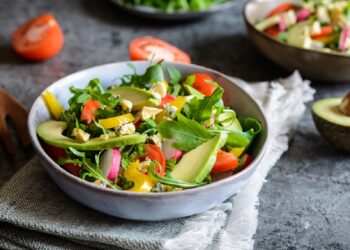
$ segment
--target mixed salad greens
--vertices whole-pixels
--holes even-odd
[[[121,3],[126,4],[138,5],[143,6],[150,7],[158,9],[163,10],[170,13],[172,12],[179,11],[200,11],[208,9],[214,5],[224,3],[230,1],[228,0],[119,0]]]
[[[326,52],[339,52],[345,54],[350,54],[350,1],[344,0],[305,0],[299,5],[291,3],[284,3],[278,6],[269,13],[265,18],[254,26],[259,30],[264,32],[274,38],[291,45],[308,49],[320,50]]]
[[[224,105],[222,98],[224,91],[210,75],[198,73],[184,76],[172,65],[164,69],[161,62],[149,67],[144,74],[133,73],[118,80],[118,84],[110,86],[107,90],[103,89],[98,79],[92,79],[84,89],[69,87],[73,96],[69,100],[69,108],[65,110],[54,95],[48,91],[42,96],[53,118],[37,126],[37,133],[47,154],[66,170],[84,180],[102,186],[114,189],[141,192],[165,192],[197,187],[211,182],[211,177],[218,173],[234,174],[248,166],[252,159],[247,153],[255,138],[261,131],[261,124],[253,118],[237,118],[234,110]]]

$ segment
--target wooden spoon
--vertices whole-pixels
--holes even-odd
[[[0,88],[0,138],[5,146],[5,147],[9,154],[15,154],[15,150],[14,145],[11,139],[6,120],[8,117],[14,125],[16,131],[23,146],[29,146],[30,142],[27,124],[27,118],[28,114],[27,111],[21,103],[13,97],[9,95],[6,91]]]

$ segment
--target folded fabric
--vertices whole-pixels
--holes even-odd
[[[155,222],[138,222],[125,220],[108,216],[81,205],[69,198],[57,187],[46,173],[39,160],[35,157],[25,166],[0,189],[0,247],[7,249],[167,249],[175,250],[179,249],[252,249],[254,243],[253,238],[257,225],[257,213],[258,195],[268,172],[273,165],[288,148],[288,139],[305,109],[305,102],[312,100],[314,91],[309,85],[309,81],[303,81],[297,72],[288,78],[274,82],[266,82],[249,84],[239,79],[232,78],[252,95],[263,107],[269,120],[271,139],[266,153],[259,167],[249,182],[240,193],[214,208],[199,215],[169,221]]]

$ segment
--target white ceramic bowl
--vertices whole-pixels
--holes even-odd
[[[36,133],[36,128],[40,123],[49,119],[49,113],[41,97],[37,98],[31,109],[28,120],[31,139],[35,148],[49,175],[66,194],[77,201],[89,207],[110,215],[128,219],[149,221],[169,219],[188,216],[202,212],[215,206],[239,191],[248,180],[256,168],[264,153],[266,145],[268,131],[266,119],[258,104],[243,90],[228,77],[216,71],[194,65],[164,63],[163,66],[172,65],[185,75],[197,72],[210,74],[225,88],[224,103],[234,108],[240,116],[250,116],[262,121],[263,132],[254,142],[252,153],[254,160],[249,167],[235,175],[201,187],[176,192],[162,193],[139,193],[127,191],[117,191],[95,185],[72,175],[55,163],[45,152],[41,146]],[[93,67],[67,76],[50,85],[48,89],[56,95],[61,102],[67,106],[67,101],[71,95],[68,90],[69,86],[84,87],[92,78],[99,78],[104,87],[111,85],[116,79],[126,74],[131,74],[132,70],[127,66],[128,62],[122,62]],[[138,73],[143,73],[148,66],[150,62],[132,62]]]

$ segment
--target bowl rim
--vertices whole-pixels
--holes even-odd
[[[165,15],[169,17],[183,16],[192,15],[197,15],[211,13],[223,10],[231,7],[235,4],[236,0],[230,0],[226,2],[213,5],[213,6],[207,9],[202,10],[198,11],[178,11],[170,12],[170,13],[163,10],[152,7],[142,6],[136,6],[132,4],[127,4],[123,3],[119,0],[109,0],[111,1],[118,6],[125,9],[149,15]]]
[[[253,97],[237,84],[228,76],[215,70],[205,67],[193,64],[175,63],[164,62],[163,65],[169,65],[187,67],[189,66],[201,70],[207,71],[225,79],[239,88],[245,96],[245,98],[251,98],[252,103],[260,114],[265,125],[264,131],[266,135],[262,146],[257,156],[248,167],[236,174],[206,185],[194,188],[171,192],[136,192],[125,190],[116,190],[104,187],[101,187],[92,183],[85,181],[78,177],[73,175],[65,170],[55,162],[52,158],[48,156],[41,145],[36,132],[36,128],[33,122],[35,118],[34,114],[41,99],[42,94],[52,86],[66,80],[75,75],[83,74],[91,70],[97,70],[104,67],[123,65],[130,63],[133,64],[142,64],[146,63],[149,64],[149,61],[124,61],[122,62],[115,62],[96,66],[77,71],[60,78],[45,88],[35,100],[30,110],[27,121],[28,125],[30,138],[37,153],[56,173],[60,175],[68,181],[72,183],[72,182],[82,187],[93,191],[111,195],[130,197],[130,196],[135,197],[156,198],[163,197],[171,197],[179,195],[190,195],[220,186],[239,178],[249,172],[254,170],[256,166],[261,160],[265,153],[270,137],[268,120],[261,106],[255,101]]]
[[[328,52],[320,51],[312,49],[307,49],[291,45],[280,41],[271,37],[265,33],[255,28],[255,26],[248,20],[247,13],[247,9],[249,5],[253,5],[264,1],[247,1],[244,5],[242,12],[244,20],[247,26],[271,42],[281,46],[284,46],[293,49],[298,50],[301,52],[315,54],[319,54],[332,57],[344,59],[345,60],[350,59],[350,55],[345,55],[339,52]],[[276,0],[271,0],[268,2],[273,2]]]

